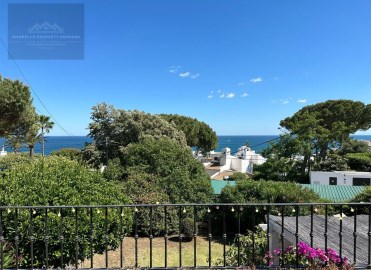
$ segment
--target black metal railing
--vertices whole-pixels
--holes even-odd
[[[170,204],[75,206],[0,206],[0,269],[13,268],[18,269],[59,268],[234,268],[253,264],[259,269],[286,267],[304,268],[299,252],[293,253],[295,259],[290,261],[284,256],[271,258],[270,254],[279,248],[282,254],[290,245],[297,249],[301,242],[307,243],[310,247],[323,249],[329,257],[332,249],[339,254],[338,266],[343,265],[346,256],[355,268],[371,269],[371,203],[328,203],[258,204]],[[257,224],[266,223],[261,226],[266,233],[263,238],[259,238]],[[248,242],[245,235],[249,229]],[[143,238],[149,240],[144,245]],[[200,258],[199,254],[203,254],[205,258]],[[204,246],[199,245],[201,239]]]

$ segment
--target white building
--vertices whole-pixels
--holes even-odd
[[[320,185],[338,185],[361,186],[370,186],[371,182],[371,172],[367,172],[345,171],[335,171],[331,172],[319,171],[310,171],[310,183]]]
[[[256,153],[246,146],[243,146],[238,149],[238,151],[235,155],[231,155],[231,152],[230,148],[223,148],[221,154],[219,158],[220,165],[221,167],[220,171],[232,170],[235,171],[253,174],[253,164],[262,164],[267,160],[260,155]]]
[[[0,152],[0,156],[4,156],[8,154],[7,153],[5,150],[5,146],[3,144],[1,151]]]

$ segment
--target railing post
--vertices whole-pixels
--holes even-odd
[[[47,270],[49,267],[49,253],[48,249],[49,245],[49,235],[48,218],[48,208],[45,208],[45,266]]]
[[[357,252],[357,235],[358,237],[357,230],[357,206],[355,206],[353,210],[354,216],[354,230],[353,234],[354,238],[353,255],[353,263],[356,264]]]
[[[198,207],[194,206],[194,214],[193,212],[194,218],[194,223],[193,232],[194,248],[194,255],[193,253],[194,259],[194,268],[198,267],[197,266],[197,208]]]

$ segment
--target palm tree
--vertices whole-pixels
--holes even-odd
[[[34,145],[41,140],[41,134],[38,134],[39,127],[39,123],[35,123],[27,132],[25,136],[25,140],[28,146],[29,150],[30,157],[32,157],[34,152]]]
[[[44,156],[44,144],[45,140],[44,135],[45,133],[49,133],[52,128],[53,128],[54,124],[54,122],[52,121],[50,121],[50,117],[49,116],[41,115],[39,117],[39,122],[41,129],[41,134],[40,134],[42,146],[42,156]]]
[[[13,150],[15,154],[17,154],[19,150],[20,147],[21,149],[23,142],[24,144],[24,137],[20,135],[15,134],[13,135],[7,136],[7,144],[9,144]]]

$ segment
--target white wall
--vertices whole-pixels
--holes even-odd
[[[310,183],[313,184],[329,185],[329,178],[332,177],[336,177],[337,179],[337,185],[348,185],[352,186],[353,184],[353,178],[371,178],[371,172],[353,172],[349,171],[345,172],[337,171],[332,172],[314,171],[310,171]]]

